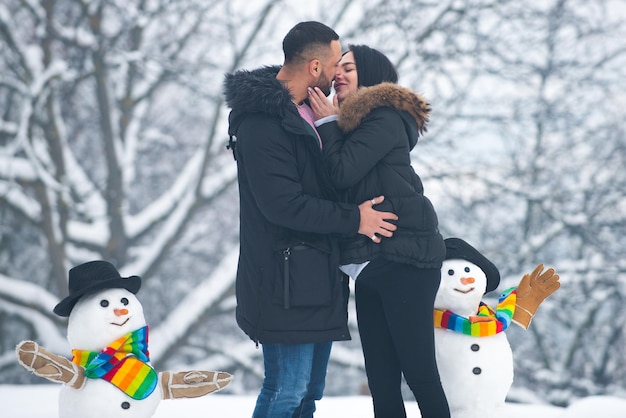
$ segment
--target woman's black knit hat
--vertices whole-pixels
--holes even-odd
[[[349,50],[353,53],[358,75],[358,87],[367,87],[376,85],[385,82],[397,83],[398,79],[398,74],[395,67],[385,55],[376,49],[363,45],[349,45]]]

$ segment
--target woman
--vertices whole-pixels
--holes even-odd
[[[331,105],[318,89],[309,89],[310,104],[316,114],[318,129],[323,141],[323,152],[330,175],[346,202],[361,202],[369,196],[386,196],[377,209],[396,213],[399,219],[393,237],[384,239],[377,245],[377,237],[355,237],[342,241],[342,269],[356,280],[355,289],[358,324],[364,354],[366,371],[376,416],[385,418],[406,417],[401,391],[402,374],[415,396],[423,418],[449,418],[449,410],[436,365],[434,347],[433,304],[440,280],[440,268],[445,255],[444,241],[438,230],[437,216],[431,203],[424,195],[421,181],[411,166],[410,153],[427,124],[430,107],[422,97],[397,85],[397,72],[387,57],[375,49],[358,44],[344,54],[335,73],[335,106]]]

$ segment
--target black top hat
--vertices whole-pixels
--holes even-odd
[[[86,294],[105,289],[119,288],[123,288],[136,295],[141,286],[141,278],[137,276],[122,277],[115,267],[110,262],[97,260],[84,263],[69,270],[69,295],[55,306],[53,312],[60,316],[67,317],[79,299]]]
[[[495,290],[498,286],[500,281],[500,274],[496,266],[478,251],[465,241],[459,238],[448,238],[444,240],[446,247],[446,260],[455,259],[463,259],[475,264],[482,269],[486,276],[487,280],[487,284],[485,293]]]

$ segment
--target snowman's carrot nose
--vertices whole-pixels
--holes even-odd
[[[117,316],[123,316],[128,314],[128,309],[124,308],[120,309],[114,309],[114,314]]]
[[[472,277],[464,277],[460,279],[461,283],[465,285],[469,284],[473,284],[475,281],[476,280]]]

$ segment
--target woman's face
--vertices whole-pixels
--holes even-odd
[[[353,53],[350,51],[344,54],[336,68],[334,86],[335,94],[340,102],[351,94],[357,91],[358,87],[358,75]]]

